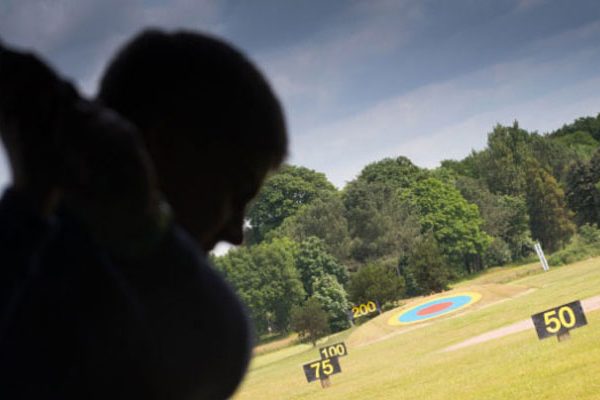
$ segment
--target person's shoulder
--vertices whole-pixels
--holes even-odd
[[[175,262],[185,264],[194,265],[198,267],[205,268],[209,267],[209,263],[206,255],[189,234],[183,228],[173,223],[166,231],[163,238],[157,246],[157,250],[153,256],[159,255],[171,258]]]
[[[26,231],[32,241],[39,235],[46,234],[53,224],[54,219],[49,217],[44,217],[38,214],[30,200],[27,196],[11,187],[5,189],[0,199],[0,235],[6,231],[11,236],[20,231]]]

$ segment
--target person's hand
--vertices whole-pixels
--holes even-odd
[[[13,178],[13,185],[15,189],[23,192],[36,207],[38,212],[45,215],[51,214],[56,206],[59,192],[57,184],[60,157],[57,151],[57,120],[76,96],[76,92],[70,84],[59,79],[49,67],[32,54],[16,52],[4,47],[0,42],[0,135],[5,145],[9,157]]]
[[[149,239],[155,237],[165,219],[159,200],[153,169],[137,131],[133,125],[113,112],[81,97],[70,83],[61,78],[36,56],[11,50],[0,45],[0,130],[9,155],[16,188],[32,195],[42,214],[52,213],[58,198],[67,211],[77,216],[97,239],[114,251],[129,253],[146,245]]]
[[[164,227],[166,210],[162,208],[152,165],[138,133],[137,128],[114,112],[95,103],[79,99],[61,120],[59,140],[63,157],[64,171],[60,186],[63,191],[63,202],[67,208],[87,223],[91,230],[101,242],[117,252],[130,254],[143,250]]]

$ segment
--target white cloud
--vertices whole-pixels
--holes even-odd
[[[420,3],[412,1],[401,2],[378,1],[374,2],[357,2],[343,16],[349,20],[347,24],[341,22],[333,29],[311,37],[310,41],[301,42],[296,45],[257,55],[256,59],[266,72],[277,92],[282,98],[289,115],[291,127],[301,129],[316,122],[323,113],[335,108],[336,104],[346,100],[339,98],[340,93],[345,87],[348,74],[373,60],[399,48],[411,40],[409,25],[421,18]],[[360,23],[354,23],[350,20],[360,15]]]
[[[284,102],[292,134],[292,161],[326,172],[338,186],[350,179],[366,164],[386,156],[406,155],[422,166],[434,166],[442,158],[461,158],[473,147],[483,147],[486,135],[495,123],[510,123],[517,118],[526,129],[551,130],[581,115],[594,114],[600,110],[597,93],[600,86],[595,77],[581,67],[585,65],[597,65],[595,45],[574,55],[564,50],[572,44],[591,43],[600,33],[600,23],[591,24],[530,43],[531,54],[542,53],[549,57],[544,61],[529,59],[490,66],[470,74],[435,82],[439,77],[426,76],[427,65],[423,65],[424,75],[431,83],[407,93],[401,93],[371,106],[356,114],[335,120],[342,105],[350,101],[340,95],[348,92],[349,75],[371,62],[377,62],[413,41],[418,42],[415,29],[426,16],[421,1],[380,0],[348,2],[349,8],[328,28],[295,45],[252,55],[267,73]],[[77,78],[86,93],[93,93],[100,73],[109,56],[126,37],[148,24],[170,28],[182,26],[220,34],[227,32],[221,3],[216,0],[173,0],[169,1],[115,0],[6,0],[0,3],[0,37],[9,42],[21,44],[58,57],[67,53],[83,67]],[[542,6],[543,0],[520,0],[517,4],[522,10]],[[93,49],[84,57],[76,57],[87,48]]]
[[[153,25],[171,28],[180,28],[182,27],[204,31],[209,30],[214,33],[219,33],[223,28],[220,22],[221,10],[220,3],[216,0],[172,0],[168,2],[157,3],[145,7],[141,10],[142,14],[141,22],[146,25]]]
[[[518,0],[517,3],[517,11],[525,11],[534,8],[538,7],[546,3],[546,0]]]
[[[351,179],[368,163],[386,157],[406,156],[421,166],[434,167],[443,159],[461,159],[472,150],[484,147],[488,133],[496,123],[509,124],[517,118],[524,128],[543,132],[555,129],[579,116],[597,114],[600,110],[600,76],[579,77],[582,66],[593,62],[594,54],[584,51],[563,60],[542,63],[531,60],[500,64],[445,82],[432,84],[382,102],[358,114],[312,130],[305,135],[293,137],[292,161],[324,172],[339,187]],[[570,80],[564,80],[565,76],[571,76]]]
[[[150,25],[169,29],[176,28],[191,28],[218,33],[222,28],[219,22],[219,9],[217,0],[175,0],[158,2],[149,7],[142,0],[51,0],[3,0],[0,4],[0,38],[8,44],[36,51],[59,68],[61,73],[74,79],[85,94],[92,95],[96,90],[97,82],[104,67],[110,56],[124,40],[142,28]],[[10,179],[7,164],[0,145],[0,188],[6,185]]]
[[[10,44],[35,50],[48,59],[65,74],[74,78],[85,93],[92,94],[95,90],[99,75],[108,59],[118,46],[134,33],[147,26],[161,27],[166,29],[183,28],[207,31],[218,33],[222,28],[219,22],[220,9],[216,0],[175,0],[155,2],[148,4],[140,0],[52,0],[8,0],[0,6],[0,37]]]
[[[46,51],[60,44],[65,37],[80,20],[85,9],[91,6],[90,1],[64,0],[58,0],[51,2],[40,0],[28,0],[24,1],[8,0],[0,7],[0,31],[4,39],[14,44]]]

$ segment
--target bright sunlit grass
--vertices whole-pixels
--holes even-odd
[[[324,391],[317,382],[306,383],[301,365],[319,358],[317,350],[307,345],[294,346],[255,358],[250,372],[235,399],[428,399],[600,399],[600,310],[587,313],[589,325],[572,331],[570,340],[560,343],[554,338],[539,341],[533,329],[452,352],[441,352],[444,348],[496,328],[529,318],[531,314],[578,299],[583,299],[600,294],[600,259],[596,258],[554,269],[546,273],[536,271],[536,265],[494,270],[473,280],[456,285],[454,290],[476,290],[483,294],[482,301],[461,313],[414,326],[393,328],[385,325],[391,311],[357,328],[345,332],[329,341],[345,340],[348,345],[349,356],[340,359],[343,373],[332,376],[332,386]]]

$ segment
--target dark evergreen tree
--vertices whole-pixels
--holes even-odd
[[[533,238],[539,240],[544,248],[551,252],[557,250],[567,243],[570,238],[575,232],[575,226],[571,220],[573,214],[566,207],[564,193],[553,176],[537,165],[533,163],[528,169],[527,202],[528,210],[530,218],[530,227]]]
[[[302,167],[287,165],[268,179],[252,204],[247,214],[250,225],[247,235],[247,241],[252,244],[261,242],[269,231],[276,228],[287,218],[297,213],[302,207],[311,203],[318,198],[336,193],[336,189],[327,179],[324,174]]]
[[[318,339],[329,333],[329,329],[328,314],[323,309],[319,301],[315,298],[310,297],[303,306],[296,306],[292,309],[291,316],[291,328],[299,334],[299,339],[311,342],[315,346]]]
[[[418,211],[422,232],[433,232],[441,250],[446,256],[451,264],[456,268],[456,272],[466,272],[470,273],[483,267],[482,257],[491,241],[490,237],[481,230],[482,220],[476,205],[469,204],[455,187],[445,184],[434,178],[428,178],[417,183],[409,190],[403,191],[403,197]]]
[[[577,225],[600,223],[600,191],[597,186],[594,175],[589,164],[581,161],[576,161],[571,167],[568,173],[566,181],[566,200],[570,209],[574,211]]]
[[[322,240],[328,252],[341,262],[348,260],[351,244],[351,240],[348,228],[348,223],[346,219],[344,205],[340,196],[336,193],[334,194],[315,199],[311,204],[303,207],[294,215],[285,219],[279,228],[273,230],[267,234],[267,239],[280,236],[287,236],[299,242],[301,242],[312,236],[317,237]]]
[[[382,304],[404,297],[404,278],[398,275],[397,266],[389,262],[380,261],[368,264],[360,268],[357,272],[352,274],[350,280],[348,287],[348,292],[351,300],[356,304],[360,304],[369,301],[378,301]]]
[[[516,196],[523,194],[525,191],[527,179],[525,166],[531,157],[531,150],[530,146],[531,138],[528,132],[520,128],[516,120],[512,127],[505,127],[498,124],[488,136],[488,147],[485,153],[485,159],[482,165],[482,173],[488,187],[492,193],[505,194]]]
[[[312,236],[300,243],[295,259],[296,267],[300,275],[301,280],[308,296],[312,296],[314,281],[326,275],[333,275],[341,285],[346,283],[348,279],[348,273],[345,267],[326,251],[323,241],[316,237]]]
[[[415,286],[412,290],[416,292],[415,294],[428,294],[442,291],[447,289],[450,276],[450,268],[446,259],[442,253],[433,234],[430,232],[423,236],[423,238],[417,242],[409,258],[407,267],[403,268],[403,273],[410,276],[413,281]]]
[[[283,238],[249,248],[243,247],[232,250],[222,257],[217,257],[213,259],[217,269],[223,273],[226,280],[231,284],[247,307],[258,333],[264,333],[270,328],[279,331],[286,331],[289,327],[290,313],[293,306],[302,302],[305,298],[305,292],[295,266],[295,259],[296,245],[288,239]]]
[[[312,288],[313,297],[317,299],[328,316],[329,327],[332,332],[336,332],[348,328],[350,325],[348,319],[348,311],[350,308],[346,292],[335,276],[327,274],[324,274],[314,280]]]
[[[416,180],[423,178],[427,176],[427,171],[416,166],[406,157],[401,156],[394,159],[390,158],[386,158],[380,161],[369,164],[362,171],[356,180],[368,183],[380,183],[393,190],[403,189],[412,186]]]
[[[562,125],[564,126],[551,134],[552,137],[562,137],[575,132],[586,132],[590,134],[595,140],[600,141],[600,113],[595,117],[585,117],[577,118],[573,123]]]
[[[531,250],[533,245],[529,228],[529,219],[525,197],[494,194],[488,190],[484,182],[467,177],[461,176],[456,179],[456,186],[467,201],[477,205],[484,222],[481,229],[494,238],[495,243],[490,251],[497,255],[492,256],[490,252],[487,256],[487,260],[495,259],[493,266],[498,264],[504,257],[502,247],[507,244],[510,254],[510,259],[514,261],[526,256]]]
[[[398,192],[385,184],[376,182],[368,183],[361,180],[357,180],[348,184],[344,192],[344,200],[349,231],[352,238],[351,257],[358,264],[373,261],[381,258],[396,257],[407,252],[420,231],[420,225],[416,213],[412,210],[410,205],[402,200]]]

